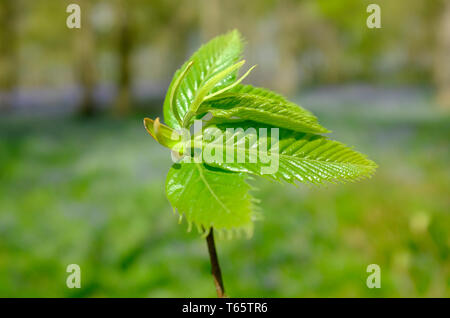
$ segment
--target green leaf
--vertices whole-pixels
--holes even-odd
[[[287,100],[283,97],[268,90],[253,87],[249,85],[238,85],[230,91],[219,95],[203,103],[198,112],[200,114],[210,112],[214,117],[213,122],[219,122],[230,121],[232,122],[250,120],[279,127],[301,132],[318,133],[327,133],[329,131],[318,123],[316,117],[308,111]]]
[[[199,89],[210,79],[220,72],[235,64],[240,59],[242,48],[242,42],[240,33],[235,30],[224,35],[216,37],[202,47],[176,72],[167,92],[164,104],[164,119],[167,125],[176,129],[181,127],[181,123],[177,117],[176,112],[182,120],[185,116]],[[213,92],[231,84],[236,80],[237,71],[234,71],[215,85],[211,91]],[[176,81],[183,73],[183,77],[179,83],[178,87],[175,92]],[[175,101],[171,108],[171,95]],[[190,66],[189,70],[186,69]]]
[[[226,78],[231,74],[238,70],[246,61],[241,61],[236,63],[215,75],[215,76],[206,81],[204,85],[200,88],[197,91],[194,99],[189,107],[188,111],[184,117],[182,121],[182,127],[188,127],[191,123],[191,119],[195,116],[200,105],[204,100],[208,93],[220,82],[225,78]]]
[[[278,138],[272,135],[270,129],[267,130],[267,144],[261,143],[265,138],[261,135],[259,129],[264,127],[253,122],[232,125],[228,124],[219,125],[220,131],[224,134],[223,138],[207,130],[214,131],[215,126],[208,127],[202,136],[203,158],[208,154],[221,153],[221,157],[208,156],[214,160],[206,159],[205,164],[236,172],[245,172],[257,175],[269,177],[279,181],[284,180],[290,183],[297,181],[305,183],[321,184],[325,182],[341,182],[358,180],[373,175],[377,165],[360,153],[339,142],[331,140],[323,136],[280,129]],[[227,131],[226,128],[237,128],[242,126],[242,131]],[[232,161],[226,154],[233,154]],[[238,152],[242,155],[242,159],[238,160]],[[263,156],[267,152],[267,157],[261,156],[261,149]],[[253,132],[251,127],[256,128]]]
[[[204,229],[208,231],[210,227],[214,226],[214,229],[222,230],[228,230],[239,229],[244,230],[250,234],[252,230],[252,222],[254,218],[253,207],[253,199],[249,193],[250,187],[245,181],[246,175],[241,173],[235,173],[210,167],[197,163],[183,163],[179,164],[174,164],[169,171],[166,181],[166,193],[169,200],[174,209],[178,210],[178,213],[186,218],[190,228],[194,223],[200,230]]]

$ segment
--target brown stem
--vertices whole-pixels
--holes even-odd
[[[211,271],[214,281],[216,289],[217,295],[220,299],[226,297],[225,291],[223,283],[221,271],[216,250],[215,245],[213,232],[213,228],[211,228],[209,233],[206,239],[210,258],[211,266]]]

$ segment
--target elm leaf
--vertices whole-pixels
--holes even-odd
[[[287,100],[282,96],[265,89],[253,87],[249,85],[238,85],[230,91],[226,92],[204,102],[199,108],[198,113],[203,113],[210,112],[216,121],[225,122],[228,120],[235,122],[238,120],[249,120],[302,132],[317,133],[317,134],[330,132],[318,123],[317,119],[313,114],[297,105]]]
[[[174,164],[170,169],[166,181],[166,194],[173,208],[177,210],[179,214],[186,218],[189,225],[195,224],[196,226],[207,230],[211,227],[220,230],[228,230],[239,229],[244,230],[248,233],[251,233],[254,216],[253,207],[253,199],[249,192],[251,188],[245,180],[247,175],[243,173],[236,173],[206,166],[200,163],[182,163]]]
[[[237,62],[241,56],[242,49],[243,45],[240,33],[236,29],[224,35],[216,37],[206,44],[201,47],[185,64],[176,72],[168,89],[164,103],[164,120],[167,125],[175,129],[181,128],[181,124],[177,118],[177,113],[179,118],[184,118],[199,89],[210,79],[220,72],[231,66]],[[237,70],[224,78],[212,88],[211,93],[231,84],[236,80]],[[182,74],[184,76],[178,85],[174,85]]]

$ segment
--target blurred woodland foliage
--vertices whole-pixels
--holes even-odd
[[[359,0],[287,0],[283,1],[269,0],[226,1],[212,0],[128,0],[33,0],[1,0],[0,6],[0,87],[2,108],[8,108],[15,91],[30,88],[59,89],[63,87],[78,87],[81,93],[79,112],[90,115],[95,109],[95,89],[100,85],[109,85],[114,91],[114,112],[125,115],[131,111],[134,86],[152,87],[161,97],[174,71],[198,45],[216,35],[237,27],[248,41],[247,59],[262,66],[250,80],[289,95],[304,87],[352,82],[367,82],[377,84],[402,84],[424,85],[434,89],[441,105],[448,109],[450,105],[450,2],[443,0],[377,0],[381,8],[382,29],[370,29],[366,28],[367,5],[373,1]],[[66,28],[66,6],[71,3],[78,3],[82,9],[82,28],[77,30]]]

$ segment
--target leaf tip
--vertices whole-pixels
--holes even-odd
[[[146,117],[143,121],[144,125],[145,128],[150,135],[156,140],[158,139],[156,137],[153,130],[154,122],[152,119]]]

